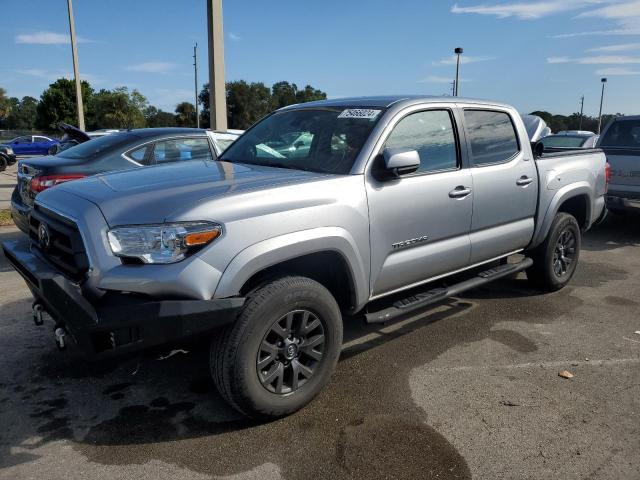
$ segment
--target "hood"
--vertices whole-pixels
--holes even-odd
[[[324,174],[285,169],[237,164],[226,162],[206,162],[195,161],[177,163],[98,175],[82,180],[66,183],[41,193],[37,200],[45,204],[49,195],[55,195],[56,190],[63,190],[90,201],[99,207],[110,226],[140,224],[160,223],[180,212],[188,211],[205,201],[226,196],[230,197],[251,191],[270,188],[288,184],[310,181],[327,176]]]
[[[60,122],[58,125],[58,129],[68,136],[71,139],[78,141],[78,143],[82,143],[87,141],[91,139],[87,134],[75,126]]]

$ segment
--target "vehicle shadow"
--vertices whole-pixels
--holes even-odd
[[[640,215],[632,213],[620,214],[609,213],[604,222],[594,227],[583,235],[582,250],[597,252],[613,250],[627,246],[636,246],[640,245]]]
[[[521,322],[550,323],[582,303],[568,291],[548,296],[547,307],[543,312],[526,290],[515,303],[516,294],[504,296],[504,291],[515,291],[521,285],[518,279],[507,279],[488,286],[480,304],[465,299],[453,300],[389,325],[364,325],[360,319],[347,318],[343,354],[329,386],[307,407],[292,416],[269,423],[258,423],[242,418],[222,401],[209,378],[207,345],[202,342],[179,347],[185,350],[161,361],[159,351],[118,361],[87,364],[72,351],[62,355],[54,349],[51,335],[29,323],[29,299],[4,306],[0,315],[3,332],[0,342],[6,361],[0,377],[0,421],[10,427],[0,435],[0,468],[38,459],[38,448],[54,440],[67,440],[90,462],[107,465],[141,464],[155,459],[203,473],[225,475],[248,471],[267,463],[276,464],[285,478],[392,478],[472,478],[468,466],[452,444],[428,424],[428,414],[413,403],[408,379],[411,370],[429,363],[454,346],[489,339],[502,343],[517,352],[530,352],[538,346],[520,333],[495,327],[499,322],[516,318]]]

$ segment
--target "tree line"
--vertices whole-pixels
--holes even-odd
[[[534,111],[529,114],[541,117],[546,122],[548,127],[554,132],[570,130],[582,130],[586,131],[597,132],[598,126],[598,117],[593,117],[581,114],[577,112],[567,116],[563,115],[555,115],[546,111]],[[614,115],[607,114],[602,116],[602,129],[611,119],[624,115],[619,112]]]
[[[81,81],[81,88],[85,114],[85,124],[88,131],[109,128],[117,129],[155,127],[196,127],[196,106],[190,102],[181,102],[176,105],[174,112],[168,112],[149,104],[147,98],[136,89],[130,90],[126,87],[118,87],[111,90],[106,89],[94,90],[87,81]],[[0,87],[0,128],[15,130],[33,130],[52,131],[62,122],[77,125],[75,84],[73,80],[61,78],[53,82],[41,95],[39,99],[29,96],[21,98],[7,97],[6,90]],[[291,104],[326,99],[326,93],[309,85],[300,90],[296,84],[284,81],[278,82],[269,87],[261,82],[248,82],[242,80],[226,82],[228,128],[245,129],[273,110]],[[201,126],[209,126],[209,85],[205,84],[198,96]]]
[[[149,104],[147,98],[136,89],[130,90],[126,87],[94,90],[88,82],[82,81],[82,94],[85,107],[85,122],[87,130],[106,128],[116,129],[154,127],[196,127],[196,108],[192,102],[182,102],[176,105],[174,112],[168,112]],[[53,82],[41,95],[39,100],[28,95],[21,99],[6,96],[6,91],[0,87],[0,129],[54,131],[59,122],[77,124],[75,85],[72,80],[61,78]],[[261,82],[248,82],[241,80],[226,82],[228,128],[245,129],[270,112],[287,105],[325,99],[326,93],[309,85],[300,90],[296,84],[284,81],[278,82],[269,87]],[[553,132],[565,130],[584,130],[597,131],[598,118],[574,113],[570,115],[555,115],[546,111],[535,111],[530,114],[541,116]],[[198,96],[201,126],[209,126],[209,85],[205,84]],[[622,114],[603,115],[603,127],[610,119]]]

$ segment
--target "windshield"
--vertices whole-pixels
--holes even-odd
[[[57,154],[58,157],[73,159],[79,159],[92,157],[118,146],[126,143],[130,140],[130,136],[126,134],[114,134],[92,139],[67,149]]]
[[[233,143],[221,156],[219,160],[233,162],[305,170],[322,173],[345,174],[349,173],[358,154],[382,113],[381,109],[356,109],[339,107],[329,108],[307,108],[278,112],[263,120]]]
[[[608,129],[601,142],[601,146],[606,147],[625,147],[640,148],[640,120],[625,120],[614,122]]]
[[[544,138],[540,140],[544,145],[546,147],[551,148],[555,147],[564,148],[578,148],[582,146],[586,141],[588,137],[566,136],[550,136]]]

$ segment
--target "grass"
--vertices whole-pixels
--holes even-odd
[[[13,225],[13,222],[11,218],[10,210],[8,209],[3,209],[1,210],[0,211],[0,226],[6,226]]]

